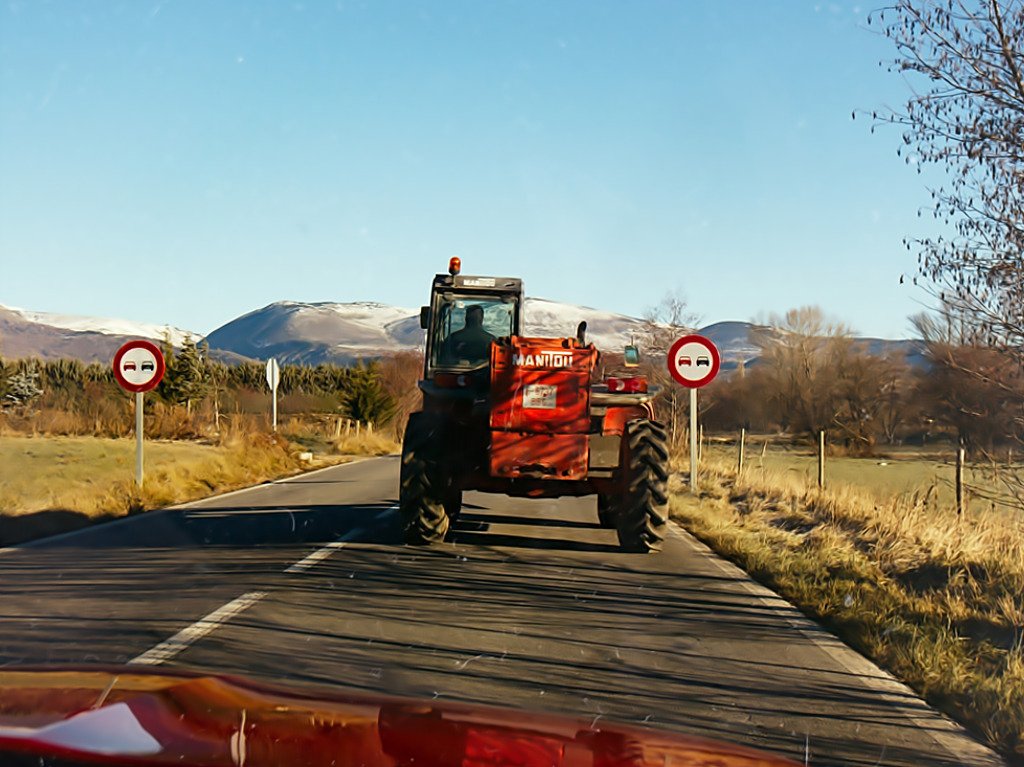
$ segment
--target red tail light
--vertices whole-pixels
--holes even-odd
[[[633,377],[610,377],[606,379],[606,384],[608,388],[609,392],[620,393],[644,393],[648,391],[648,384],[645,376],[635,376]]]

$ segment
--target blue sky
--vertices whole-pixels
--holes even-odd
[[[864,28],[869,5],[846,2],[601,2],[456,2],[75,2],[8,2],[0,12],[0,303],[32,309],[166,322],[202,332],[275,300],[341,301],[372,300],[415,307],[426,300],[431,276],[458,253],[467,273],[521,275],[529,294],[636,315],[674,289],[707,324],[815,303],[864,334],[907,336],[907,316],[920,310],[924,294],[898,279],[916,267],[901,238],[926,233],[931,224],[916,213],[929,199],[924,179],[896,157],[897,131],[875,131],[850,112],[905,102],[907,85],[877,65],[892,54],[885,40]]]

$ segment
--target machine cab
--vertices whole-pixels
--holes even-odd
[[[461,263],[457,257],[451,260],[448,275],[436,275],[433,282],[430,305],[421,309],[420,325],[427,330],[424,378],[433,380],[437,372],[464,374],[484,369],[489,363],[491,341],[519,334],[522,299],[522,281],[518,278],[466,276],[460,275]]]

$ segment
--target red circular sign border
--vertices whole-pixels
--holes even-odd
[[[666,357],[666,365],[670,374],[678,383],[687,388],[702,388],[714,380],[720,370],[721,362],[721,357],[716,345],[709,339],[703,336],[692,334],[677,339],[670,348]],[[712,358],[712,365],[707,377],[695,381],[691,381],[682,377],[677,371],[672,363],[679,349],[684,345],[693,342],[700,343],[708,349]]]
[[[159,384],[166,372],[166,364],[160,348],[154,342],[139,339],[127,342],[119,348],[115,354],[112,362],[114,375],[120,386],[129,392],[140,393],[152,390]],[[135,348],[145,348],[153,354],[157,362],[156,376],[149,382],[142,385],[132,384],[125,379],[120,369],[120,362],[126,352]]]

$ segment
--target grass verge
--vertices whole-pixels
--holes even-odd
[[[396,444],[381,435],[365,435],[332,441],[294,433],[284,436],[242,431],[225,433],[215,445],[193,442],[146,442],[144,487],[140,490],[134,485],[134,440],[84,437],[0,436],[0,545],[10,545],[143,511],[189,501],[305,471],[344,462],[360,455],[384,455],[398,450]]]
[[[927,451],[919,448],[888,448],[884,454],[871,457],[859,457],[829,454],[826,465],[827,485],[832,488],[844,486],[859,488],[877,500],[886,502],[896,495],[918,491],[926,494],[935,505],[951,505],[955,504],[955,449],[946,446]],[[1015,485],[1024,472],[1024,466],[1018,463],[1010,466],[978,461],[964,467],[965,502],[968,509],[974,511],[997,510],[1017,511],[1020,503],[1009,491],[1009,485]],[[817,458],[814,449],[807,446],[772,444],[768,447],[763,440],[753,438],[747,443],[746,470],[753,474],[764,472],[775,475],[785,474],[805,483],[817,483]],[[718,442],[707,446],[705,453],[727,464],[736,464],[737,450],[735,443]]]
[[[932,507],[917,493],[901,494],[882,502],[867,490],[849,487],[822,492],[789,473],[751,472],[737,478],[734,466],[712,455],[706,462],[697,495],[678,491],[671,499],[672,515],[695,535],[837,633],[846,642],[913,687],[933,705],[960,720],[980,738],[1019,765],[1024,763],[1024,518],[1002,512],[972,512],[959,518],[952,510]]]

